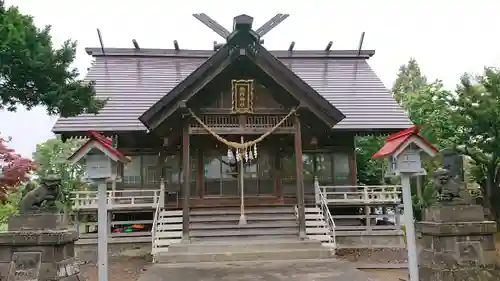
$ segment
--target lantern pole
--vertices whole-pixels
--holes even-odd
[[[108,230],[107,189],[107,185],[105,180],[97,180],[98,188],[97,192],[98,214],[98,273],[99,281],[108,281]]]
[[[408,266],[410,278],[410,281],[419,281],[418,261],[417,254],[416,239],[414,223],[413,216],[413,210],[411,194],[410,178],[412,174],[410,173],[401,173],[402,192],[403,197],[404,217],[404,222],[406,234],[406,239],[408,255]]]
[[[246,216],[245,216],[244,195],[244,157],[243,152],[241,149],[241,154],[239,157],[240,162],[239,166],[240,174],[239,172],[240,188],[240,198],[241,202],[240,209],[240,214],[239,225],[242,225],[247,224]],[[242,135],[240,140],[242,145],[244,143],[244,139]]]

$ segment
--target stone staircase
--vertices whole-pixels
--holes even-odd
[[[188,263],[211,262],[246,261],[312,259],[322,259],[334,256],[328,248],[323,247],[319,241],[311,240],[299,241],[298,236],[298,224],[293,206],[267,206],[263,207],[249,207],[245,209],[247,224],[239,225],[240,212],[239,208],[215,208],[193,209],[190,214],[190,241],[173,244],[169,246],[168,251],[156,252],[155,261],[161,263]]]

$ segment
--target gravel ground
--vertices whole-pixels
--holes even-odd
[[[362,271],[372,274],[375,277],[380,279],[378,280],[389,281],[393,281],[408,280],[408,271],[404,269],[363,269]]]
[[[407,262],[407,250],[404,248],[383,248],[379,249],[338,249],[336,252],[338,257],[344,260],[355,262],[371,264],[375,264],[380,263],[384,264],[405,263]]]
[[[109,260],[109,265],[108,281],[137,281],[140,275],[151,263],[150,258],[144,257],[115,257]],[[89,263],[81,266],[81,270],[82,274],[86,281],[98,281],[98,270],[95,264]]]

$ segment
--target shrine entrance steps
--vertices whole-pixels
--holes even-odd
[[[213,262],[279,260],[321,259],[334,257],[332,251],[322,246],[320,241],[308,240],[300,241],[298,237],[298,224],[293,205],[287,206],[270,206],[250,207],[245,209],[247,224],[239,224],[240,208],[213,208],[193,209],[190,214],[190,240],[172,244],[168,247],[168,251],[156,252],[155,261],[159,263],[188,263]]]
[[[205,241],[212,240],[236,240],[252,238],[253,239],[259,239],[263,238],[267,239],[275,237],[282,238],[290,238],[294,239],[298,237],[298,225],[293,206],[261,206],[259,207],[249,207],[245,209],[246,224],[239,224],[240,216],[240,208],[234,207],[193,209],[190,214],[190,235],[191,241],[196,241],[201,240]]]

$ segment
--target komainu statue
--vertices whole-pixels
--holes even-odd
[[[41,184],[37,187],[30,186],[31,190],[25,193],[19,203],[19,211],[21,214],[24,213],[36,212],[44,210],[49,211],[56,211],[56,205],[55,203],[59,196],[60,189],[61,183],[61,179],[56,176],[47,176],[41,180]]]
[[[451,177],[449,170],[442,168],[438,168],[434,173],[434,185],[438,194],[438,201],[443,202],[454,202],[458,203],[460,202],[467,203],[471,203],[471,199],[470,195],[461,182]]]

